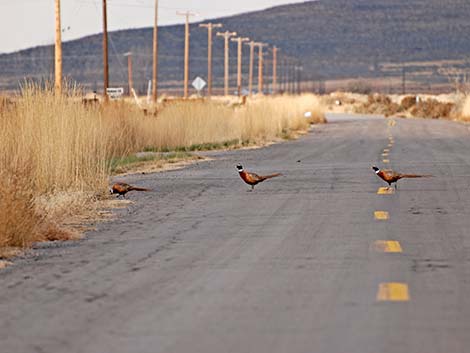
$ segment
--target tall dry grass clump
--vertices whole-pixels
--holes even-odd
[[[308,130],[309,122],[304,116],[305,112],[312,112],[312,122],[324,122],[322,105],[316,96],[310,95],[295,97],[263,97],[248,101],[245,105],[228,105],[218,101],[179,102],[165,107],[157,116],[147,115],[136,106],[125,102],[91,106],[82,105],[79,92],[69,88],[67,95],[56,96],[51,89],[42,90],[32,85],[26,85],[14,104],[3,104],[0,109],[0,120],[2,124],[0,131],[0,177],[3,183],[0,194],[0,247],[25,247],[38,240],[65,238],[57,226],[62,218],[76,212],[93,201],[96,195],[106,190],[111,170],[111,161],[146,149],[167,150],[199,144],[233,141],[261,143],[291,136],[295,133]]]
[[[51,193],[63,191],[76,191],[95,190],[106,183],[107,172],[105,163],[111,147],[108,138],[104,122],[97,110],[87,109],[81,105],[74,92],[69,96],[56,97],[51,90],[41,91],[33,87],[26,87],[21,98],[12,114],[7,118],[12,126],[9,130],[9,139],[17,142],[11,147],[14,150],[10,153],[20,159],[26,158],[34,176],[34,189],[39,193]]]
[[[470,96],[466,96],[463,100],[460,105],[459,111],[457,115],[458,120],[469,122],[470,120]]]
[[[35,241],[47,238],[56,239],[53,224],[57,221],[51,217],[64,216],[89,201],[96,191],[105,188],[107,181],[107,169],[106,158],[109,148],[109,141],[105,135],[104,124],[97,113],[86,109],[72,96],[55,97],[51,90],[44,91],[32,86],[26,86],[14,105],[0,110],[0,120],[2,124],[0,131],[0,175],[2,182],[0,194],[0,247],[25,247]]]
[[[0,190],[0,210],[3,214],[0,218],[0,256],[3,256],[5,249],[12,248],[24,248],[36,241],[41,240],[40,229],[43,224],[43,219],[36,209],[34,195],[31,187],[29,178],[30,174],[27,171],[13,170],[6,171],[1,169],[0,176],[2,183]]]

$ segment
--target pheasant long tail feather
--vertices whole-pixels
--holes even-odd
[[[425,175],[409,174],[400,174],[400,178],[421,178],[432,177],[432,175]]]
[[[150,191],[150,189],[142,188],[138,187],[134,187],[132,186],[130,190],[135,191]]]
[[[264,180],[280,176],[283,174],[280,173],[277,173],[273,174],[260,177],[262,178],[260,179]]]

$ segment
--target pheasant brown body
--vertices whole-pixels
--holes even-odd
[[[282,175],[279,173],[277,173],[269,175],[262,176],[255,173],[250,173],[252,172],[245,171],[241,165],[238,165],[237,168],[239,172],[239,174],[242,180],[249,185],[251,185],[253,191],[255,185],[268,179],[270,179]]]
[[[379,177],[386,182],[391,186],[392,183],[395,183],[395,187],[396,189],[398,180],[405,178],[420,178],[431,177],[431,175],[406,174],[398,173],[391,170],[382,170],[378,168],[375,166],[371,167]]]
[[[137,187],[136,187],[122,182],[118,182],[114,184],[113,184],[110,190],[112,194],[117,194],[120,196],[126,197],[124,195],[131,191],[150,191],[149,189]]]

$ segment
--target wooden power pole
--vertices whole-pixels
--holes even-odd
[[[254,61],[254,49],[255,47],[258,43],[254,41],[249,41],[251,42],[246,43],[250,48],[250,52],[249,71],[249,83],[248,85],[249,95],[252,96],[253,88],[253,81]]]
[[[208,96],[211,97],[212,93],[212,45],[213,29],[216,28],[221,28],[223,25],[219,23],[217,24],[212,23],[209,23],[205,24],[201,24],[198,26],[202,27],[207,28],[208,32],[208,74],[207,78],[208,82]]]
[[[258,49],[259,50],[258,55],[258,93],[259,93],[263,94],[263,90],[264,82],[263,83],[264,76],[263,78],[264,69],[263,64],[264,66],[263,60],[264,62],[263,53],[263,47],[267,46],[267,44],[261,43],[257,43]]]
[[[106,101],[108,100],[107,89],[109,86],[109,74],[108,51],[108,44],[107,21],[107,5],[106,0],[103,0],[102,5],[103,3],[103,51],[104,73],[104,82],[103,80],[104,87],[104,91],[103,95]]]
[[[56,95],[60,95],[62,92],[62,53],[61,30],[61,19],[60,0],[55,0],[55,29],[56,33],[55,38],[55,91]]]
[[[177,12],[178,15],[185,16],[185,38],[184,61],[184,98],[188,98],[189,94],[189,53],[190,35],[190,31],[189,20],[190,16],[196,15],[188,11],[188,12],[181,13],[183,12]]]
[[[404,65],[402,68],[402,95],[405,95],[406,93],[406,68]]]
[[[154,19],[153,43],[153,65],[152,88],[152,99],[153,103],[157,103],[158,87],[158,0],[155,0]]]
[[[278,91],[277,86],[277,54],[279,50],[279,48],[275,46],[273,48],[273,62],[272,85],[272,92],[273,94],[277,94]]]
[[[233,41],[238,43],[237,54],[237,92],[239,97],[241,96],[242,84],[242,54],[243,42],[245,42],[249,41],[249,38],[243,37],[239,37],[235,38],[232,38],[232,42]]]
[[[128,52],[123,55],[126,56],[128,60],[128,80],[129,92],[129,96],[132,96],[133,82],[133,77],[132,72],[133,74],[132,63],[132,52]]]
[[[229,38],[238,34],[235,32],[231,32],[227,31],[222,33],[217,33],[217,36],[219,36],[223,37],[225,41],[224,60],[224,94],[226,97],[229,93]]]

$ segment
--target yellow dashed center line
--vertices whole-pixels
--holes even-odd
[[[393,120],[389,120],[388,122],[388,126],[392,127],[396,125],[396,121],[392,119]]]
[[[377,192],[378,195],[389,195],[394,194],[394,189],[389,187],[380,187]]]
[[[388,157],[389,154],[387,153],[382,153],[382,157]]]
[[[387,148],[383,150],[383,153],[388,153],[391,151]]]
[[[410,299],[408,287],[407,283],[391,282],[386,283],[380,283],[379,286],[376,297],[377,301],[409,301]]]
[[[389,218],[389,213],[385,211],[375,211],[374,214],[374,218],[377,220],[388,220]]]
[[[375,250],[379,252],[392,253],[400,253],[402,252],[402,248],[399,242],[398,241],[384,240],[379,240],[374,243]]]
[[[390,163],[390,160],[388,159],[383,159],[383,163]]]

